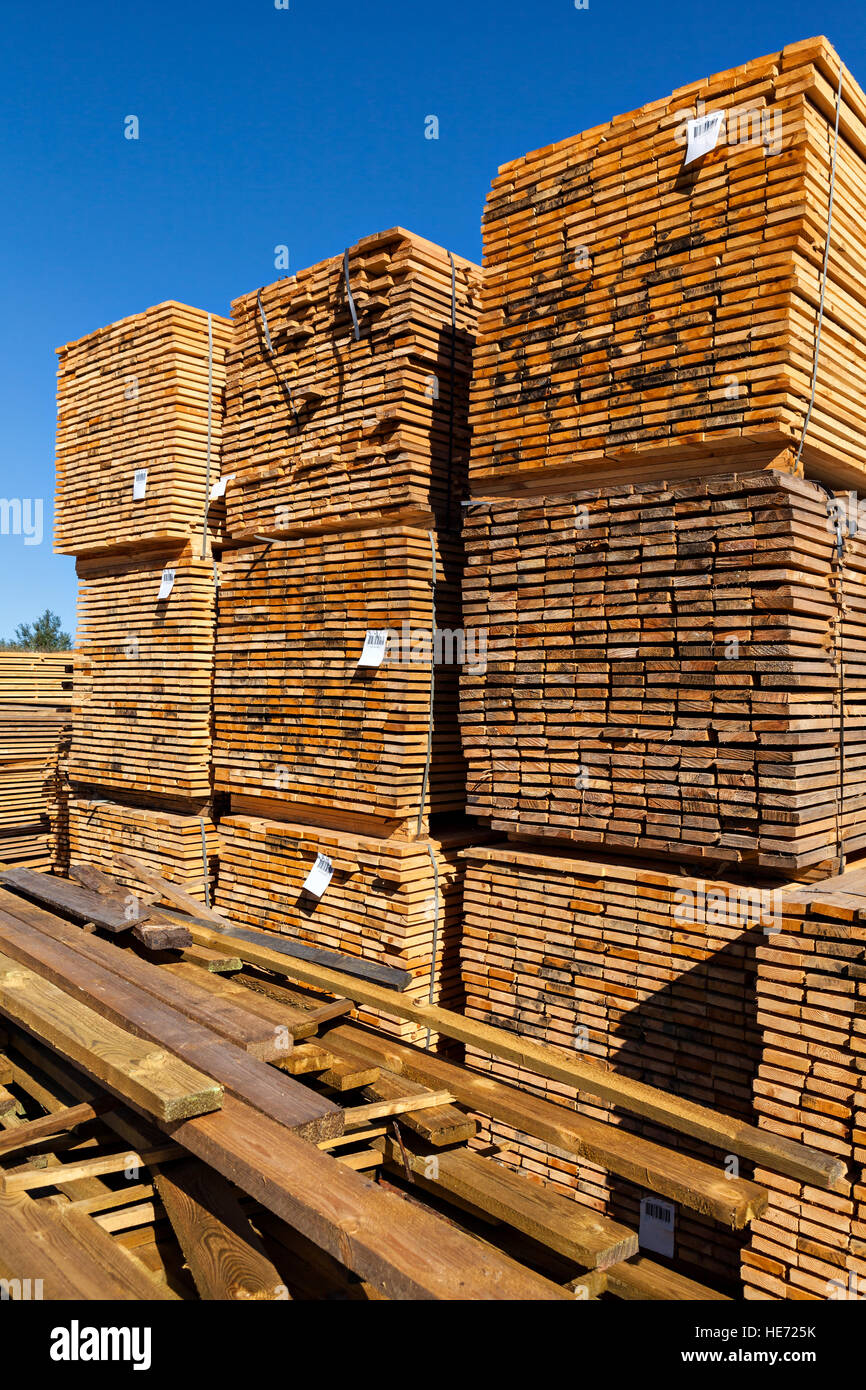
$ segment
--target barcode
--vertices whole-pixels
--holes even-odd
[[[671,1208],[647,1201],[645,1209],[647,1215],[667,1225],[671,1224],[672,1218],[672,1213]]]

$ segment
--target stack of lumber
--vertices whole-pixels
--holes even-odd
[[[840,840],[848,854],[866,846],[866,801],[860,776],[866,764],[866,705],[864,543],[848,538],[839,564],[825,493],[818,485],[770,470],[721,478],[591,489],[556,496],[478,503],[467,509],[464,622],[487,637],[487,671],[463,670],[461,683],[463,741],[469,767],[469,807],[504,832],[557,838],[626,854],[632,850],[743,862],[788,872],[835,861]]]
[[[117,915],[118,885],[99,873],[92,892],[19,870],[6,873],[0,895],[0,1140],[0,1275],[45,1280],[44,1298],[361,1299],[561,1300],[565,1298],[720,1299],[726,1295],[640,1254],[634,1228],[569,1202],[554,1188],[509,1170],[495,1153],[472,1152],[473,1109],[557,1141],[623,1177],[635,1177],[740,1231],[766,1208],[766,1190],[700,1161],[602,1124],[345,1019],[354,1004],[392,1002],[394,1012],[505,1058],[515,1055],[513,1037],[443,1009],[260,946],[210,912],[186,920],[194,946],[182,956],[127,949],[137,927]],[[519,1053],[534,1076],[564,1076],[639,1115],[653,1114],[675,1133],[704,1135],[775,1172],[802,1174],[826,1192],[838,1188],[843,1165],[812,1149],[716,1114],[549,1047],[528,1044]],[[183,892],[151,876],[158,897],[183,904]],[[140,1171],[133,1185],[111,1179],[129,1170],[131,1151]],[[86,932],[65,919],[87,920]]]
[[[196,535],[199,546],[211,484],[218,478],[225,362],[231,329],[230,321],[169,301],[103,328],[57,350],[59,358],[55,550],[80,557],[126,547],[177,545]],[[210,530],[220,525],[220,507],[209,512]]]
[[[453,257],[455,327],[452,333],[452,261],[445,250],[398,227],[364,239],[348,250],[349,287],[359,326],[356,336],[346,285],[344,256],[334,257],[237,300],[232,307],[234,330],[227,362],[226,414],[221,469],[227,479],[227,528],[232,539],[288,530],[317,520],[332,527],[362,524],[373,515],[394,516],[409,510],[458,524],[468,461],[468,388],[480,282],[480,269],[462,258]]]
[[[213,562],[200,559],[187,548],[179,552],[144,555],[132,558],[100,557],[77,563],[80,583],[74,729],[70,775],[76,783],[140,797],[189,802],[197,809],[210,797],[210,735],[215,597]],[[169,592],[161,599],[166,570],[175,575]]]
[[[856,867],[807,891],[791,890],[780,931],[757,946],[757,1016],[766,1043],[757,1080],[755,1107],[762,1127],[840,1158],[847,1165],[848,1179],[839,1191],[831,1192],[757,1168],[754,1176],[769,1192],[769,1205],[754,1228],[743,1256],[744,1293],[748,1299],[862,1299],[866,1282],[866,1188],[862,1176],[866,1153],[866,1106],[863,1083],[866,1036],[863,1017],[866,994],[866,870]]]
[[[584,482],[682,476],[770,464],[793,467],[810,395],[822,263],[827,231],[840,59],[826,39],[816,38],[675,91],[671,96],[502,166],[488,198],[483,224],[485,277],[473,383],[472,486],[489,490],[566,472]],[[831,483],[857,486],[863,478],[866,431],[860,406],[866,322],[860,267],[866,254],[866,98],[848,70],[843,70],[834,207],[817,392],[803,458],[806,466]],[[723,115],[715,149],[685,165],[687,120]]]
[[[68,820],[69,859],[73,862],[88,863],[115,876],[127,888],[144,894],[148,885],[133,871],[126,871],[117,861],[119,855],[130,855],[201,901],[207,901],[215,883],[221,839],[209,815],[199,817],[113,801],[74,796],[69,801]]]
[[[425,833],[428,815],[463,810],[465,768],[459,748],[456,662],[433,666],[431,627],[454,629],[458,624],[460,563],[456,548],[429,530],[394,523],[387,527],[313,534],[226,551],[222,562],[214,698],[215,788],[232,794],[232,810],[286,818],[297,824],[331,824],[363,833]],[[392,634],[380,665],[359,665],[368,632],[385,630]]]
[[[220,877],[216,905],[219,912],[241,926],[275,929],[296,941],[397,968],[410,974],[409,996],[450,1007],[460,1005],[460,970],[462,849],[470,843],[473,833],[467,828],[447,830],[440,838],[407,840],[374,838],[233,814],[220,819]],[[426,1040],[426,1029],[363,1007],[358,1015],[411,1042]],[[330,860],[334,875],[319,898],[303,886],[320,853]]]
[[[774,896],[735,878],[704,880],[634,862],[506,846],[466,850],[465,921],[461,954],[467,1016],[614,1066],[618,1072],[754,1124],[752,1089],[761,1059],[762,1037],[753,1006],[757,953],[773,920]],[[537,1140],[517,1139],[511,1127],[499,1126],[486,1138],[514,1142],[513,1161],[574,1195],[578,1202],[636,1224],[644,1190],[638,1184],[617,1182],[596,1165],[580,1163]],[[684,1209],[676,1218],[676,1255],[686,1266],[701,1267],[718,1280],[737,1281],[742,1237]],[[658,1124],[636,1121],[560,1082],[541,1083],[518,1064],[497,1061],[469,1048],[466,1061],[499,1079],[533,1087],[534,1093],[577,1107],[579,1113],[621,1124],[651,1140],[660,1137]],[[684,1140],[679,1152],[710,1159],[706,1145]]]
[[[71,652],[11,652],[0,652],[0,861],[46,866],[50,860],[49,817],[54,814],[55,799],[54,769],[69,728],[72,697],[73,656]]]

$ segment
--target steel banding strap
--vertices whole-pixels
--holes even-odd
[[[456,269],[453,253],[448,252],[451,268],[451,320],[450,353],[448,445],[446,527],[450,531],[452,526],[453,450],[455,395],[456,320]]]
[[[826,288],[834,203],[835,178],[838,150],[838,144],[843,78],[843,67],[840,59],[839,77],[836,106],[834,142],[829,181],[828,213],[827,230],[821,277],[821,286],[817,322],[810,397],[795,462],[795,470],[799,465],[815,401]]]
[[[353,324],[355,341],[359,340],[361,336],[359,322],[354,299],[351,289],[349,271],[349,249],[347,248],[344,253],[344,260],[343,264],[345,285],[348,303],[351,314]]]
[[[427,745],[416,830],[417,836],[422,833],[432,757],[436,651],[436,601],[437,565],[435,532],[429,531],[432,561],[431,592],[431,661]]]
[[[208,312],[208,359],[207,414],[206,464],[205,485],[205,501],[203,518],[201,559],[205,559],[207,555],[207,531],[210,497],[212,434],[213,343],[212,315]]]
[[[261,296],[261,291],[257,291],[257,305],[268,355],[271,360],[277,381],[293,414],[297,429],[299,422],[298,412],[295,405],[291,388],[277,369],[268,322]]]
[[[200,816],[203,871],[203,881],[205,900],[205,905],[209,910],[211,906],[208,863],[205,818]]]
[[[439,869],[432,843],[428,839],[427,848],[431,864],[433,868],[434,890],[434,922],[430,966],[430,976],[428,996],[428,1002],[432,1007],[435,1003],[435,989],[436,969],[440,923]],[[431,1031],[429,1026],[426,1033],[425,1050],[429,1050],[431,1042]]]

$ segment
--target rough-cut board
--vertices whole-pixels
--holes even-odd
[[[127,889],[143,894],[148,894],[148,884],[135,872],[122,866],[119,858],[128,852],[138,862],[179,886],[200,903],[204,902],[205,864],[210,884],[215,880],[220,836],[210,815],[177,814],[154,808],[106,800],[97,795],[90,797],[78,795],[71,798],[69,804],[69,844],[72,863],[83,863],[109,874]]]
[[[573,1297],[558,1286],[416,1205],[381,1189],[363,1176],[229,1097],[222,1123],[211,1123],[208,1116],[171,1127],[172,1137],[323,1249],[391,1298],[482,1301],[497,1300],[558,1300]]]
[[[430,1000],[436,1003],[457,1004],[460,990],[459,957],[462,864],[458,851],[471,842],[471,830],[455,829],[429,840],[378,839],[247,816],[226,816],[220,820],[221,858],[216,906],[234,925],[278,931],[287,938],[409,972],[403,985],[414,998]],[[319,853],[330,859],[334,875],[319,898],[302,887]],[[422,1036],[416,1027],[366,1010],[361,1016],[413,1041]]]
[[[286,1127],[312,1139],[326,1138],[342,1131],[342,1113],[336,1105],[300,1086],[207,1027],[112,970],[110,963],[118,953],[115,945],[87,935],[40,910],[3,894],[0,906],[0,949],[19,963],[71,992],[100,1016],[184,1060],[190,1066],[200,1069],[231,1093],[241,1097]],[[139,960],[143,969],[160,973],[160,967]],[[167,989],[170,976],[158,988]]]
[[[467,509],[464,622],[488,638],[486,670],[461,672],[461,724],[468,765],[469,809],[509,833],[554,838],[612,850],[757,863],[783,872],[834,862],[841,840],[848,854],[866,845],[864,652],[866,648],[866,553],[862,539],[848,540],[838,568],[826,494],[818,485],[769,471],[730,477],[594,489],[541,499],[480,503]],[[843,706],[844,764],[840,766],[840,688]]]
[[[459,747],[455,704],[458,669],[454,644],[441,643],[442,661],[434,668],[432,754],[429,767],[433,622],[452,633],[458,625],[459,558],[456,549],[425,529],[395,525],[388,528],[320,535],[251,546],[225,554],[222,564],[214,700],[215,789],[265,800],[258,812],[268,814],[268,805],[279,806],[281,816],[305,824],[335,823],[362,830],[367,818],[379,833],[387,829],[424,830],[428,813],[462,810],[464,767]],[[359,666],[368,631],[393,633],[380,665]],[[235,799],[232,809],[247,810]]]
[[[89,1008],[80,994],[69,994],[55,984],[5,954],[0,954],[0,1013],[24,1027],[38,1039],[58,1048],[117,1095],[123,1096],[155,1118],[168,1121],[218,1108],[224,1095],[221,1086],[162,1047],[156,1047]]]
[[[233,539],[257,531],[269,534],[315,520],[334,527],[356,523],[371,514],[410,509],[435,513],[441,522],[458,525],[468,457],[468,391],[481,269],[460,257],[454,257],[455,328],[452,332],[452,264],[445,250],[398,228],[369,237],[348,249],[349,282],[360,329],[356,339],[346,287],[342,254],[262,289],[245,295],[233,303],[233,335],[227,362],[226,412],[222,453],[228,532]]]
[[[226,349],[232,332],[229,320],[211,315],[210,447],[208,451],[209,382],[208,313],[169,301],[103,328],[59,349],[55,547],[60,553],[80,556],[127,547],[171,543],[195,536],[199,546],[208,494],[208,457],[211,484],[218,478]],[[212,530],[225,518],[223,505],[211,509]],[[146,470],[142,497],[135,496],[135,474]]]
[[[97,926],[112,933],[125,932],[142,921],[156,915],[142,902],[131,895],[125,897],[120,893],[108,895],[95,892],[79,884],[22,867],[0,871],[0,884],[82,922],[92,922]]]
[[[399,1085],[411,1080],[430,1086],[447,1086],[461,1104],[492,1120],[506,1123],[521,1136],[534,1136],[569,1156],[581,1157],[629,1180],[649,1186],[651,1190],[739,1230],[755,1218],[767,1206],[766,1192],[751,1180],[729,1178],[718,1167],[680,1155],[675,1148],[658,1145],[611,1125],[595,1121],[557,1104],[452,1063],[447,1060],[352,1025],[340,1025],[327,1032],[326,1045],[341,1054],[345,1049],[360,1060],[376,1061],[398,1073]]]
[[[25,1298],[28,1280],[30,1298],[79,1303],[83,1301],[156,1301],[174,1298],[156,1279],[151,1279],[144,1267],[84,1213],[20,1195],[0,1196],[0,1225],[3,1229],[0,1244],[0,1276]]]
[[[207,1300],[273,1300],[288,1298],[285,1285],[242,1209],[235,1189],[223,1178],[196,1160],[188,1160],[156,1175],[154,1182],[201,1298]]]
[[[820,37],[692,84],[629,114],[502,166],[488,199],[483,226],[485,274],[472,391],[472,486],[503,488],[564,472],[591,481],[729,471],[738,456],[760,468],[784,453],[784,466],[793,466],[809,402],[822,262],[828,227],[830,170],[841,59]],[[861,404],[866,325],[861,267],[866,250],[866,98],[845,69],[826,298],[815,402],[803,460],[831,482],[857,487],[863,481],[866,440]],[[714,150],[685,167],[687,120],[716,113],[725,120]]]
[[[79,596],[73,739],[69,774],[75,782],[113,790],[131,799],[155,796],[205,804],[210,794],[210,731],[215,605],[214,563],[201,560],[187,550],[123,559],[99,559],[78,563]],[[169,570],[175,574],[169,590],[162,577]]]

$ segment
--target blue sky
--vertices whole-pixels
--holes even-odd
[[[402,0],[289,0],[289,9],[277,9],[273,0],[138,0],[136,4],[49,1],[4,6],[0,93],[0,157],[5,205],[0,227],[4,327],[0,376],[0,497],[45,498],[45,541],[27,546],[23,536],[0,535],[0,638],[50,605],[74,628],[74,562],[51,554],[56,346],[169,297],[225,314],[233,297],[276,278],[274,246],[286,244],[294,271],[336,252],[359,238],[398,223],[472,258],[480,258],[480,216],[490,182],[499,164],[656,98],[683,84],[823,31],[863,83],[866,78],[866,30],[858,4],[828,0],[819,8],[798,0],[685,4],[662,0],[592,0],[580,11],[571,0]],[[133,113],[140,120],[140,140],[124,139],[124,118]],[[439,141],[424,139],[425,116],[439,117]]]

